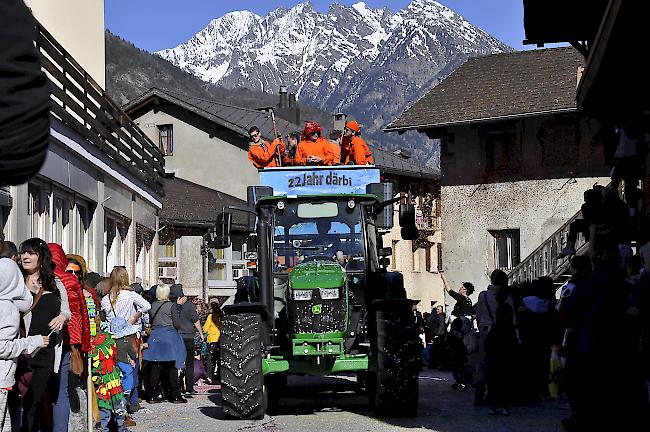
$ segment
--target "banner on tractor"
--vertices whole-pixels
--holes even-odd
[[[351,166],[334,168],[326,167],[305,167],[300,169],[292,168],[273,168],[260,171],[260,178],[262,186],[271,186],[275,196],[296,195],[352,194],[366,194],[366,185],[380,182],[380,172],[378,168],[357,167]]]

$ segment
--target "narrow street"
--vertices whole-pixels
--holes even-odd
[[[427,430],[445,432],[494,431],[506,431],[553,432],[562,430],[560,422],[569,412],[558,402],[549,402],[537,407],[513,407],[509,417],[489,416],[486,408],[472,407],[473,391],[456,391],[451,388],[451,373],[425,369],[420,376],[420,417],[409,419],[394,419],[378,418],[368,409],[366,395],[355,393],[355,379],[351,377],[330,377],[326,378],[296,377],[290,378],[285,397],[281,400],[278,412],[260,421],[222,421],[219,392],[216,388],[198,387],[201,394],[196,395],[186,404],[173,405],[168,403],[152,405],[142,402],[143,409],[134,416],[139,425],[131,428],[133,432],[157,430],[168,432],[203,431],[219,431],[274,432],[278,431],[305,432],[322,431],[326,432]]]

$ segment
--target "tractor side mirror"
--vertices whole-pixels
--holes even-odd
[[[399,221],[401,229],[401,235],[402,239],[407,240],[416,240],[418,237],[418,230],[416,224],[415,210],[415,206],[411,204],[400,204],[399,211]]]
[[[380,211],[377,212],[376,223],[377,228],[390,229],[393,227],[393,207],[392,202],[388,203],[393,199],[393,183],[372,183],[366,186],[367,193],[375,195],[380,203],[379,205]]]
[[[231,246],[231,232],[232,214],[228,212],[223,212],[217,216],[216,224],[213,230],[210,234],[209,246],[216,249],[225,249]]]

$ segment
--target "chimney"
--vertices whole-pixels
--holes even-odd
[[[296,97],[295,93],[290,93],[288,103],[291,120],[294,124],[299,125],[300,123],[300,109],[297,104]]]
[[[333,117],[333,129],[336,130],[344,130],[347,117],[347,115],[343,113],[335,113]]]
[[[287,94],[287,88],[284,84],[280,86],[279,95],[279,103],[278,108],[280,109],[284,109],[288,107]]]

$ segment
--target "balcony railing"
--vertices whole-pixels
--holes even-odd
[[[579,211],[514,268],[508,275],[510,283],[517,282],[531,281],[542,276],[549,276],[555,279],[568,269],[569,263],[569,257],[558,257],[559,254],[566,243],[570,225],[575,220],[581,218],[581,212]],[[583,254],[588,247],[588,243],[581,234],[576,241],[575,250],[578,255]]]
[[[52,36],[47,30],[37,23],[37,31],[36,46],[41,55],[42,66],[52,84],[51,105],[51,114],[69,126],[114,161],[159,194],[163,193],[162,180],[164,160],[160,150],[106,94],[104,90],[92,78]]]

